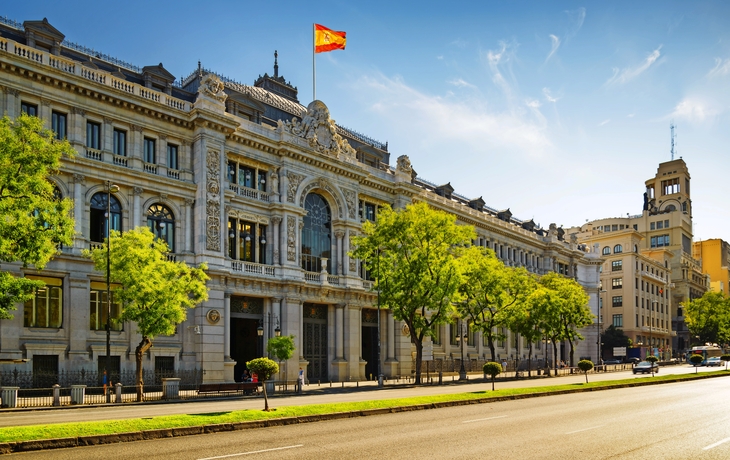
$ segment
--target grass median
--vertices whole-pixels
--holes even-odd
[[[270,413],[260,410],[246,410],[205,413],[103,421],[65,423],[46,425],[35,425],[0,428],[0,442],[12,442],[126,433],[150,430],[190,427],[291,417],[297,417],[390,408],[459,401],[478,400],[526,395],[558,393],[567,391],[607,389],[629,385],[640,385],[650,382],[654,383],[684,381],[715,376],[719,374],[730,375],[726,370],[699,374],[667,375],[629,379],[525,388],[508,388],[491,391],[467,392],[463,393],[366,401],[358,402],[275,407]]]

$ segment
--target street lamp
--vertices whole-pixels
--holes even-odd
[[[598,334],[597,335],[597,364],[602,364],[601,336],[601,294],[608,292],[602,289],[602,285],[599,284],[598,290],[597,303],[597,317],[596,321]]]
[[[465,324],[463,320],[460,320],[456,338],[460,345],[460,350],[461,358],[460,363],[459,380],[466,380],[466,372],[464,364],[464,343],[467,337],[467,335],[464,329]]]
[[[377,295],[377,362],[378,384],[378,388],[383,388],[383,377],[381,365],[381,325],[380,284],[380,248],[378,248],[377,257],[377,268],[378,276],[376,281],[378,286]]]
[[[111,334],[111,305],[110,282],[110,237],[111,215],[111,209],[110,205],[112,193],[116,193],[120,190],[119,186],[111,184],[107,179],[106,183],[107,195],[106,229],[107,244],[106,277],[107,299],[106,338],[106,360],[107,378],[110,383],[111,379],[111,352],[110,348]],[[109,388],[106,395],[106,402],[111,404],[111,388]]]
[[[258,324],[257,331],[258,341],[260,344],[260,351],[259,356],[263,356],[263,337],[264,329],[261,321],[259,321],[259,326]]]

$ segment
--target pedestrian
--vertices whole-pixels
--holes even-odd
[[[502,363],[503,372],[506,372],[507,370],[507,362],[505,358],[504,360],[503,358]]]
[[[104,369],[102,378],[103,392],[106,397],[107,392],[108,382],[108,380],[107,371],[105,370]]]
[[[245,382],[251,382],[251,376],[248,370],[246,369],[244,369],[242,377],[242,381]]]
[[[303,390],[304,378],[303,369],[301,368],[299,369],[298,380],[298,390],[297,392],[301,394]]]

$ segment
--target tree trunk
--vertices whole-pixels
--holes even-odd
[[[553,341],[553,355],[554,357],[553,364],[556,370],[555,374],[556,376],[558,375],[557,372],[557,352],[558,350],[557,343],[554,338]]]
[[[269,411],[268,398],[266,388],[266,381],[264,380],[263,379],[261,383],[262,385],[265,402],[265,407],[264,411]]]
[[[136,384],[137,402],[142,402],[144,393],[143,388],[143,356],[146,351],[150,349],[152,345],[152,341],[148,337],[144,336],[139,344],[136,348],[135,354],[136,360]]]
[[[422,341],[416,336],[414,342],[415,344],[416,352],[415,384],[418,385],[421,383],[421,376],[422,358],[422,354],[423,348]]]
[[[569,359],[570,368],[574,366],[574,349],[573,342],[569,339],[568,341],[570,346]]]
[[[491,354],[491,358],[493,362],[496,362],[496,352],[494,344],[494,340],[492,336],[490,335],[488,339],[488,343]]]
[[[528,349],[528,377],[531,377],[531,362],[533,346],[532,343],[530,343]]]

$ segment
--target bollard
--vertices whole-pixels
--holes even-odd
[[[71,385],[71,404],[80,405],[84,404],[85,395],[85,391],[86,385]]]
[[[122,383],[117,383],[115,386],[115,392],[116,394],[115,403],[122,403],[122,387],[123,387]]]
[[[19,387],[2,387],[0,390],[0,396],[2,400],[2,408],[13,408],[17,407],[17,396]]]
[[[179,390],[180,378],[162,378],[163,394],[163,400],[174,400],[179,398]]]
[[[440,386],[441,385],[443,384],[443,375],[442,371],[439,371],[439,378],[438,382]]]
[[[53,388],[53,406],[60,406],[60,385],[58,384],[54,384],[52,388]]]

